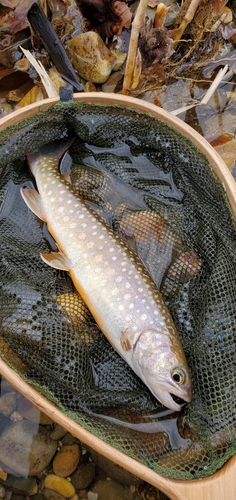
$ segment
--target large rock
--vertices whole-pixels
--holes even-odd
[[[57,443],[50,438],[50,433],[45,428],[27,420],[24,420],[16,422],[5,430],[0,437],[0,461],[7,467],[8,467],[17,474],[24,477],[33,476],[37,475],[44,470],[47,465],[49,464],[57,449]]]
[[[77,70],[79,75],[86,80],[95,83],[104,83],[108,78],[116,62],[116,58],[109,50],[99,35],[95,31],[90,31],[78,35],[68,41],[68,55],[75,69]]]

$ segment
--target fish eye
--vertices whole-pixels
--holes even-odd
[[[185,381],[186,380],[186,376],[184,371],[180,369],[175,369],[172,373],[172,378],[178,385],[182,385]]]

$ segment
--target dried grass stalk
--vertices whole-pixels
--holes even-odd
[[[35,69],[40,77],[43,85],[47,94],[49,98],[56,97],[58,96],[58,93],[54,85],[41,62],[36,60],[32,54],[27,50],[22,47],[21,48],[21,49],[25,56],[29,61]]]
[[[132,23],[131,35],[130,40],[126,66],[123,84],[122,94],[128,95],[131,87],[134,69],[136,58],[138,43],[138,41],[140,30],[144,22],[145,14],[149,0],[140,0],[134,19]]]

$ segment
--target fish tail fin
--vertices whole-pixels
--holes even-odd
[[[30,166],[31,171],[34,175],[34,168],[40,158],[45,157],[52,157],[59,162],[60,160],[73,143],[76,137],[70,137],[66,140],[58,140],[48,143],[44,145],[38,149],[32,152],[27,152],[27,159]]]

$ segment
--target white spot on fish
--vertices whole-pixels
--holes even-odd
[[[76,223],[74,222],[69,225],[69,226],[71,229],[76,227]]]
[[[87,225],[86,223],[82,223],[81,225],[84,229],[85,227],[86,229]]]
[[[50,203],[51,201],[52,203],[55,201],[55,197],[51,197],[50,199]]]
[[[122,277],[120,276],[119,275],[116,279],[116,282],[119,283],[122,281]]]
[[[64,222],[67,222],[69,220],[69,216],[65,216],[63,219]]]
[[[134,304],[132,303],[129,304],[129,309],[133,309],[134,308]]]
[[[125,286],[128,290],[131,286],[132,285],[128,282],[127,283],[126,281]]]
[[[129,300],[131,297],[131,295],[129,294],[125,294],[124,297],[125,300]]]
[[[94,242],[88,242],[87,245],[88,248],[93,248],[95,244]],[[86,235],[85,236],[86,238]]]
[[[84,214],[80,214],[79,217],[79,218],[83,219],[81,218],[84,218]],[[77,213],[79,213],[78,211]]]
[[[117,258],[116,256],[112,256],[112,260],[114,261],[118,259]]]
[[[69,204],[73,201],[69,199],[68,201],[67,199],[67,204]]]
[[[59,212],[63,212],[64,210],[64,206],[63,208],[62,206],[58,208],[58,210]]]
[[[119,305],[118,308],[118,310],[123,311],[124,310],[124,306],[123,305]]]
[[[147,316],[146,314],[142,314],[141,316],[141,320],[146,320]]]
[[[104,235],[100,235],[99,238],[100,239],[104,239],[105,236]]]
[[[52,190],[49,190],[47,193],[49,196],[52,195]]]
[[[79,238],[83,240],[86,239],[86,233],[80,233],[78,236]]]

